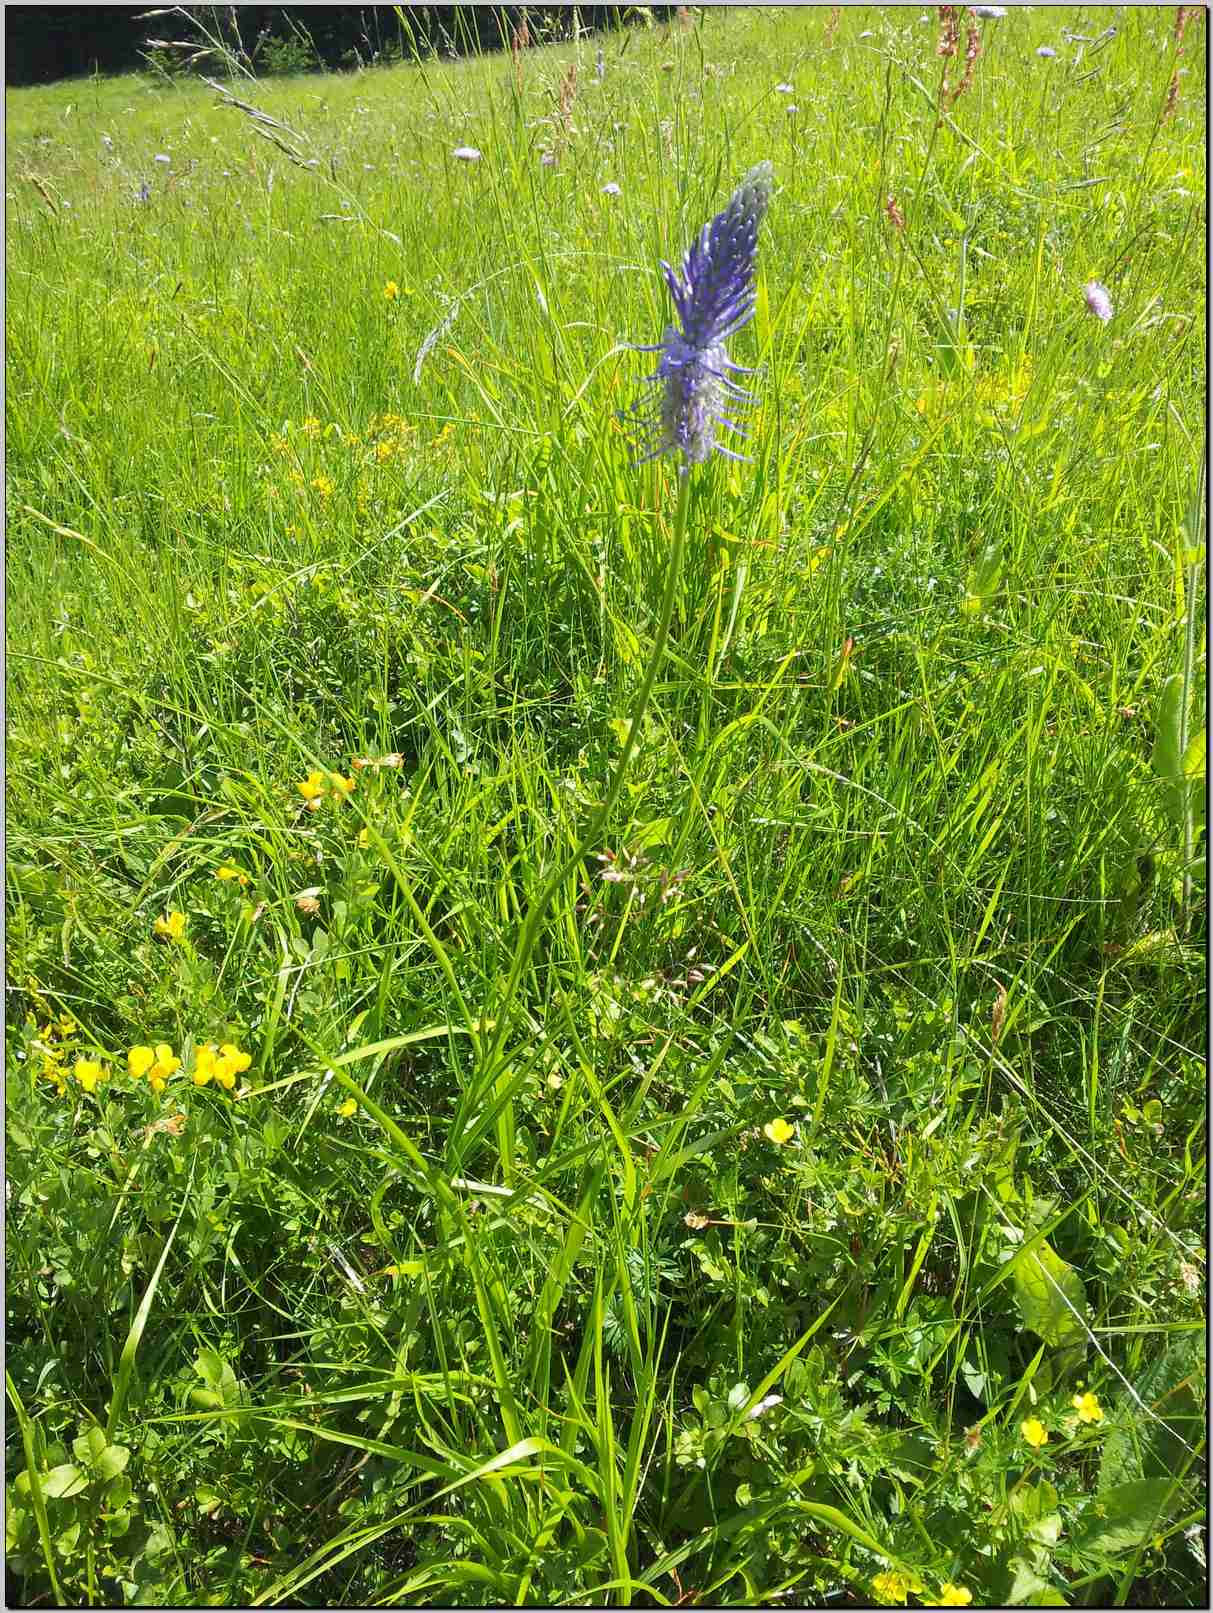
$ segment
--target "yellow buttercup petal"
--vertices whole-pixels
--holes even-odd
[[[780,1147],[789,1141],[795,1133],[795,1126],[782,1117],[777,1117],[763,1126],[763,1134],[773,1143]]]

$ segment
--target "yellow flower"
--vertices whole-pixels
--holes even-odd
[[[313,439],[320,437],[323,431],[323,424],[317,417],[307,416],[302,423],[301,428],[303,434]]]
[[[397,450],[392,442],[385,440],[380,440],[375,447],[376,458],[379,463],[384,463],[391,459]]]
[[[388,281],[385,286],[383,294],[386,300],[392,301],[398,299],[400,292],[399,285],[394,281]]]
[[[329,782],[337,797],[343,799],[348,797],[355,787],[355,780],[352,776],[347,778],[337,773],[328,774]]]
[[[208,1084],[215,1074],[215,1067],[217,1051],[213,1045],[207,1044],[196,1048],[192,1078],[194,1084],[201,1086]]]
[[[335,484],[328,476],[321,474],[312,479],[310,485],[323,499],[331,497],[335,489]]]
[[[904,1604],[910,1587],[909,1576],[898,1572],[885,1572],[876,1576],[872,1583],[873,1592],[883,1603]]]
[[[1042,1447],[1049,1439],[1048,1431],[1038,1418],[1033,1417],[1024,1421],[1021,1425],[1021,1433],[1024,1440],[1035,1449]]]
[[[217,868],[215,877],[222,881],[237,881],[242,888],[247,887],[251,877],[233,865],[225,864]]]
[[[181,1068],[181,1061],[173,1052],[170,1044],[157,1044],[155,1050],[155,1062],[149,1070],[149,1083],[154,1093],[158,1095],[163,1092],[168,1079]]]
[[[186,920],[184,914],[175,910],[169,912],[166,916],[157,918],[154,923],[154,933],[179,943],[183,939],[186,926]]]
[[[58,1034],[64,1038],[69,1038],[75,1034],[78,1029],[77,1023],[69,1016],[65,1016],[64,1018],[60,1019],[57,1026]]]
[[[345,1119],[351,1116],[357,1111],[357,1103],[353,1098],[349,1098],[342,1103],[338,1108],[337,1113]]]
[[[972,1593],[968,1588],[956,1585],[951,1582],[944,1582],[940,1590],[936,1605],[946,1607],[954,1607],[967,1606],[972,1603]]]
[[[763,1134],[773,1143],[780,1147],[791,1139],[795,1131],[795,1126],[789,1123],[782,1117],[777,1117],[763,1126]]]
[[[228,1092],[234,1088],[237,1075],[248,1069],[252,1062],[252,1056],[231,1043],[224,1043],[221,1047],[213,1065],[214,1078]]]
[[[1096,1394],[1089,1392],[1078,1395],[1074,1395],[1072,1403],[1078,1413],[1079,1419],[1083,1424],[1096,1423],[1103,1420],[1104,1413]]]
[[[135,1079],[141,1079],[156,1062],[156,1053],[150,1046],[139,1045],[130,1049],[127,1056],[129,1074]]]
[[[327,775],[323,771],[317,770],[309,773],[308,778],[297,785],[298,790],[305,800],[310,803],[322,797],[325,792],[325,787]]]
[[[104,1074],[101,1064],[97,1061],[89,1059],[76,1059],[73,1071],[74,1079],[90,1094],[95,1093],[98,1082],[102,1079]]]

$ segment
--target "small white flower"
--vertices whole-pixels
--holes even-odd
[[[765,1396],[747,1413],[747,1420],[752,1421],[758,1420],[768,1411],[782,1402],[782,1396],[775,1394]]]
[[[452,156],[461,161],[476,162],[480,160],[482,155],[479,149],[468,146],[460,146],[453,149]]]

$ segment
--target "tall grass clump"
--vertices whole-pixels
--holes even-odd
[[[11,92],[8,118],[8,1539],[13,1598],[31,1605],[1201,1605],[1205,1590],[1205,15],[1191,8],[845,8],[640,11],[621,30],[465,58],[299,77],[136,75]]]

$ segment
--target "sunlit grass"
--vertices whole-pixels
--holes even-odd
[[[1204,16],[1176,58],[1173,9],[1025,8],[983,24],[971,84],[939,119],[945,62],[934,9],[734,10],[498,58],[232,85],[281,143],[206,86],[130,77],[11,92],[8,101],[8,1057],[10,1560],[30,1591],[85,1603],[716,1604],[939,1599],[1190,1602],[1202,1593],[1205,886],[1203,855]],[[620,424],[669,313],[661,272],[761,159],[777,177],[760,249],[758,311],[733,356],[759,366],[751,467],[715,462],[692,481],[688,553],[666,650],[609,827],[554,892],[532,953],[519,954],[528,915],[604,800],[659,621],[677,491],[669,464],[632,468]],[[1108,288],[1107,324],[1083,302],[1089,280]]]

